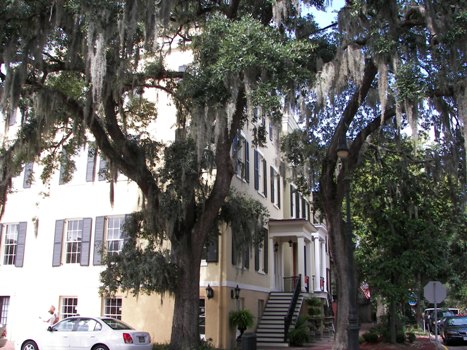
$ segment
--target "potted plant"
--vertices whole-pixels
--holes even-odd
[[[236,328],[240,331],[240,335],[237,338],[237,340],[240,339],[243,334],[247,328],[252,327],[254,323],[254,319],[253,315],[249,310],[245,309],[242,310],[232,311],[231,311],[229,315],[229,321],[231,326],[234,327],[238,327]]]

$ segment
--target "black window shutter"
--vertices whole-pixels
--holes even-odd
[[[281,194],[280,177],[280,173],[278,173],[277,176],[277,204],[280,209],[281,207]]]
[[[293,201],[294,197],[294,193],[293,190],[294,190],[292,185],[290,185],[290,213],[291,217],[294,217],[294,213],[295,214],[293,210],[294,210]]]
[[[0,250],[2,247],[1,245],[2,241],[2,237],[3,229],[4,225],[2,224],[0,224]]]
[[[102,257],[104,246],[103,247],[104,237],[104,233],[105,217],[103,216],[98,216],[100,217],[96,217],[95,226],[94,242],[94,246],[93,265],[101,265],[102,263]]]
[[[256,246],[255,249],[255,271],[258,271],[259,269],[259,261],[260,259],[259,254],[260,250],[259,246]]]
[[[249,168],[249,144],[246,140],[245,142],[245,176],[245,180],[248,184],[249,182],[249,173],[250,175]]]
[[[208,244],[207,249],[207,254],[206,261],[209,262],[218,262],[218,245],[219,239],[217,233],[216,236],[210,239],[207,243]]]
[[[259,155],[257,150],[255,148],[254,153],[254,189],[257,190],[259,189]]]
[[[131,214],[126,214],[125,217],[125,221],[124,219],[123,225],[121,228],[121,233],[123,240],[123,247],[127,243],[129,239],[129,235],[127,231],[126,230],[126,224],[130,222],[128,221],[131,220]]]
[[[18,226],[18,235],[17,248],[15,260],[15,266],[18,267],[23,267],[25,248],[25,244],[27,228],[27,222],[20,222]]]
[[[234,233],[231,229],[231,237],[232,241],[231,248],[231,260],[233,266],[237,265],[237,250],[235,244]]]
[[[232,145],[232,157],[234,161],[234,173],[237,174],[238,174],[238,153],[237,155],[238,150],[238,146],[239,140],[238,135],[236,135],[233,140]]]
[[[295,208],[296,212],[295,214],[295,218],[300,218],[300,202],[301,204],[300,198],[300,194],[297,189],[295,194],[295,198],[296,198],[295,202],[296,204]]]
[[[272,166],[270,168],[270,188],[271,196],[270,194],[271,202],[274,203],[275,199],[275,172]]]
[[[249,269],[249,262],[250,258],[249,253],[249,248],[247,247],[244,248],[243,257],[243,266],[244,268]]]
[[[83,266],[89,266],[90,254],[91,229],[92,223],[92,219],[90,218],[84,218],[83,221],[83,228],[81,246],[80,265]]]
[[[86,174],[86,181],[89,182],[93,182],[95,179],[95,174],[97,155],[97,150],[93,145],[89,144],[88,149],[87,161]]]
[[[267,274],[268,272],[268,254],[269,250],[268,239],[268,231],[265,230],[265,236],[263,244],[263,252],[264,266],[263,268],[265,273]]]
[[[100,158],[98,175],[98,179],[99,181],[103,181],[106,180],[107,176],[107,170],[108,164],[107,160],[103,154],[101,152],[100,154]]]
[[[23,188],[29,188],[31,187],[33,168],[33,164],[32,162],[28,162],[25,166],[24,171]]]
[[[268,179],[267,167],[267,163],[265,159],[264,158],[262,163],[263,169],[263,193],[266,198],[267,198],[268,186],[267,177]]]
[[[64,226],[64,220],[56,220],[54,237],[53,258],[52,266],[54,267],[59,266],[61,265],[62,253],[62,245]]]

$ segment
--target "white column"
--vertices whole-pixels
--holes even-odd
[[[321,268],[322,273],[322,277],[324,277],[324,292],[327,292],[327,263],[325,247],[325,242],[324,239],[321,243],[320,241],[321,249],[321,256],[322,270]]]
[[[307,268],[307,272],[309,280],[309,293],[312,293],[313,291],[313,284],[312,278],[313,272],[312,270],[313,266],[312,262],[313,256],[313,246],[311,242],[309,240],[306,244],[307,254],[307,259],[306,263]]]
[[[320,270],[321,266],[320,252],[321,254],[320,247],[320,243],[319,236],[314,236],[314,242],[315,262],[315,269],[314,290],[316,291],[320,291],[320,281],[321,273]]]
[[[268,242],[268,271],[270,282],[270,286],[271,290],[275,290],[277,289],[275,281],[276,270],[275,261],[275,254],[278,254],[274,252],[274,239],[269,237]]]
[[[304,238],[302,237],[298,237],[297,240],[297,252],[298,274],[301,275],[301,288],[303,293],[305,291],[304,280],[305,268],[304,270],[305,265],[304,256]]]

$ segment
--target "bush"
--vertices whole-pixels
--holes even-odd
[[[373,332],[369,331],[371,332],[367,332],[362,335],[364,341],[368,343],[373,344],[377,343],[379,341],[379,337],[377,333]]]
[[[292,346],[302,346],[305,342],[309,342],[310,338],[309,333],[310,331],[307,325],[308,319],[308,318],[301,316],[297,319],[297,321],[294,328],[288,332],[288,337],[289,345]]]
[[[409,343],[413,343],[415,341],[416,337],[415,333],[413,332],[407,332],[407,340]]]
[[[398,333],[396,336],[396,342],[401,344],[405,342],[405,335],[402,333]]]

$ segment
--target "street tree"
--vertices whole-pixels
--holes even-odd
[[[246,198],[229,194],[235,159],[232,148],[238,132],[246,125],[254,135],[256,144],[261,145],[266,133],[258,118],[266,115],[279,124],[283,110],[294,110],[295,92],[311,85],[320,59],[317,48],[326,45],[293,34],[298,14],[298,1],[168,1],[68,0],[60,1],[38,0],[6,0],[0,8],[0,71],[2,111],[7,125],[16,118],[21,119],[19,131],[14,137],[5,136],[0,159],[0,186],[1,210],[5,207],[12,180],[27,162],[39,162],[44,170],[40,176],[44,182],[61,166],[63,182],[69,180],[75,167],[73,157],[91,138],[108,162],[108,177],[111,188],[117,173],[121,172],[137,184],[144,197],[141,212],[134,214],[127,224],[129,242],[120,256],[108,261],[110,266],[102,276],[104,292],[112,292],[119,288],[135,292],[172,293],[174,301],[171,347],[175,349],[191,349],[199,343],[198,312],[200,265],[203,248],[210,235],[214,235],[220,219],[226,221],[241,234],[238,244],[251,244],[257,241],[267,217],[265,209]],[[147,131],[152,121],[171,118],[177,129],[172,144],[163,144]],[[158,115],[156,102],[147,98],[150,90],[165,92],[177,108],[176,115]],[[170,70],[165,63],[174,47],[191,51],[193,57],[184,70]],[[140,237],[146,241],[146,250],[136,244]],[[322,7],[322,1],[316,0],[304,3]],[[168,250],[160,248],[163,241],[170,242]]]
[[[412,292],[416,295],[419,305],[423,298],[423,286],[430,280],[447,281],[457,273],[452,269],[451,258],[451,244],[452,236],[461,231],[467,222],[467,218],[462,211],[462,203],[459,196],[462,192],[457,181],[453,181],[450,173],[438,174],[435,168],[438,162],[433,156],[439,157],[439,151],[435,149],[414,149],[413,142],[406,138],[400,142],[377,142],[376,138],[371,142],[362,158],[362,163],[355,172],[352,190],[352,220],[357,242],[356,257],[360,280],[366,282],[371,286],[372,296],[381,296],[388,311],[390,341],[395,343],[397,334],[403,331],[400,315]]]
[[[334,27],[336,52],[333,60],[322,66],[316,84],[304,93],[303,132],[299,132],[284,143],[284,149],[289,155],[289,161],[311,160],[307,163],[308,170],[301,174],[306,181],[316,181],[307,187],[319,192],[319,204],[325,217],[331,237],[331,246],[337,281],[338,312],[337,316],[335,349],[358,349],[358,325],[355,321],[356,300],[355,275],[355,265],[353,260],[354,242],[349,239],[349,226],[343,217],[342,204],[348,190],[352,175],[358,167],[369,138],[378,133],[392,132],[397,135],[409,131],[415,140],[423,133],[430,133],[437,144],[448,151],[449,157],[443,160],[441,170],[455,175],[455,179],[461,184],[463,200],[465,206],[466,132],[466,76],[467,10],[466,1],[350,1],[339,11],[338,22]],[[348,146],[349,156],[344,162],[338,158],[337,152]],[[320,168],[316,167],[315,159],[320,159]]]

